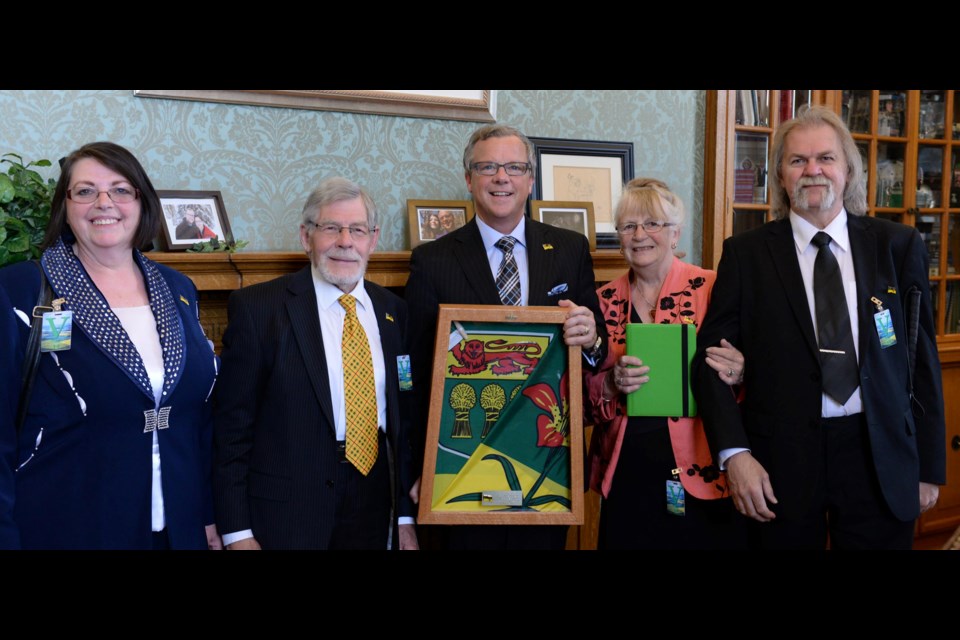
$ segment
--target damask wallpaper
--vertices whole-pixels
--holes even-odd
[[[14,152],[30,160],[46,158],[53,162],[86,142],[108,139],[130,148],[138,156],[158,189],[221,190],[235,237],[250,241],[250,250],[299,250],[297,231],[300,210],[308,192],[324,177],[340,174],[367,186],[380,210],[382,223],[380,250],[400,250],[408,247],[406,199],[467,199],[461,164],[462,147],[477,123],[206,103],[135,97],[132,90],[0,91],[0,154]],[[636,174],[662,178],[686,201],[689,219],[679,245],[698,264],[701,253],[704,97],[703,91],[499,90],[496,120],[516,126],[530,136],[634,142]],[[58,176],[55,166],[48,175]]]

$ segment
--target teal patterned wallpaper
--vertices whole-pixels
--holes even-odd
[[[0,91],[0,153],[15,152],[27,159],[47,158],[54,161],[86,142],[105,139],[127,146],[138,156],[158,189],[221,190],[235,237],[250,240],[250,250],[300,250],[296,232],[301,208],[307,193],[324,177],[339,174],[358,181],[369,189],[383,216],[380,250],[407,249],[406,199],[468,199],[461,168],[462,147],[477,123],[206,103],[135,97],[132,90]],[[698,264],[701,253],[704,91],[504,90],[498,92],[497,119],[533,136],[634,142],[636,173],[664,179],[687,202],[689,221],[679,246]]]

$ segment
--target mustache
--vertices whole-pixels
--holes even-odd
[[[349,260],[362,261],[362,256],[356,250],[331,248],[330,250],[326,251],[323,255],[329,258],[344,260]]]
[[[818,177],[806,177],[800,178],[797,182],[797,187],[812,186],[830,186],[831,182],[825,177],[820,176]]]

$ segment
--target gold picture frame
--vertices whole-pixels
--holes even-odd
[[[596,235],[593,202],[556,201],[531,200],[531,218],[549,225],[574,231],[580,233],[588,238],[591,252],[596,250]]]
[[[410,250],[419,245],[439,238],[463,226],[473,218],[474,210],[472,200],[407,200],[409,227]],[[434,219],[438,225],[434,228],[430,226]]]

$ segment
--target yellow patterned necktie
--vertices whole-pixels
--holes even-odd
[[[363,475],[367,475],[374,465],[378,455],[378,414],[376,404],[376,393],[372,358],[367,336],[356,314],[356,299],[346,293],[337,300],[346,312],[344,319],[342,345],[344,392],[346,415],[346,457]]]

